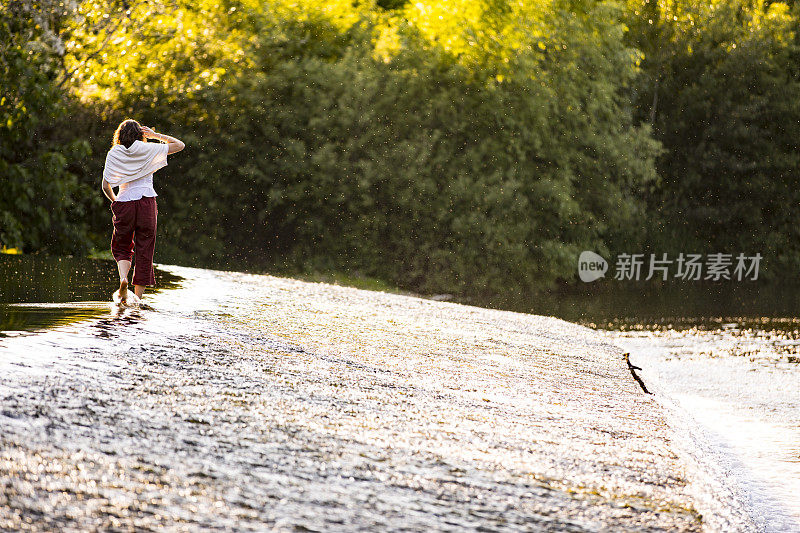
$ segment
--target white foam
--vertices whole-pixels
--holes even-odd
[[[122,302],[119,290],[113,293],[112,298],[114,305],[122,307],[139,307],[141,304],[141,299],[131,290],[127,291],[126,301]]]

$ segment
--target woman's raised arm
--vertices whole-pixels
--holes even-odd
[[[180,151],[185,148],[185,144],[177,138],[155,132],[150,128],[142,125],[142,130],[144,134],[145,138],[154,138],[166,143],[168,147],[168,154],[172,154]]]

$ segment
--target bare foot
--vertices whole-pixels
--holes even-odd
[[[123,279],[120,283],[119,291],[120,303],[125,304],[127,303],[127,295],[128,283],[127,279]]]

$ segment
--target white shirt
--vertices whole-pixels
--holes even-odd
[[[129,182],[123,183],[119,186],[119,190],[116,201],[121,202],[137,200],[143,197],[154,197],[158,196],[153,186],[153,173]]]
[[[107,155],[103,175],[103,179],[113,186],[120,186],[117,201],[131,201],[146,197],[153,197],[157,196],[153,186],[153,173],[167,164],[168,145],[159,143],[149,143],[137,140],[128,148],[120,144],[113,146]]]

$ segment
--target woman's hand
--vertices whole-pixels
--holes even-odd
[[[111,185],[103,178],[102,185],[102,189],[104,193],[107,197],[113,204],[116,200],[116,196]]]
[[[147,139],[151,138],[155,138],[157,135],[155,131],[154,131],[150,128],[146,126],[141,126],[144,136]]]

